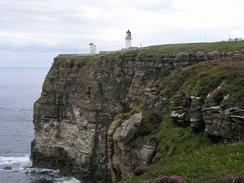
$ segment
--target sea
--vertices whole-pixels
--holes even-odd
[[[58,174],[59,170],[42,169],[32,168],[32,163],[30,159],[31,143],[34,137],[33,114],[33,103],[40,97],[42,85],[49,68],[0,68],[0,183],[79,183],[79,181],[72,177],[63,177]]]

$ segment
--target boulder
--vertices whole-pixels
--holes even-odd
[[[121,125],[121,129],[120,134],[119,141],[123,141],[125,143],[130,141],[134,136],[138,129],[141,124],[142,120],[142,113],[139,113],[132,115],[128,120],[124,121]]]
[[[198,61],[202,61],[206,60],[206,56],[204,52],[200,51],[199,51],[197,52],[196,53],[196,60]]]
[[[178,53],[176,56],[174,61],[177,62],[185,62],[189,61],[189,55],[187,53],[181,52],[183,53]]]
[[[207,56],[208,60],[212,60],[217,59],[220,57],[220,53],[217,51],[211,51],[213,52],[208,52]]]
[[[12,170],[12,166],[6,166],[2,169],[5,170]]]
[[[147,172],[148,170],[148,166],[146,165],[139,165],[141,166],[136,167],[134,171],[134,175],[139,176]]]

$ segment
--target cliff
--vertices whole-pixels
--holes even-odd
[[[162,47],[153,47],[125,52],[113,53],[108,55],[80,56],[57,56],[44,82],[41,98],[35,103],[34,112],[35,138],[32,144],[32,152],[33,166],[60,169],[63,174],[72,175],[85,182],[115,182],[126,179],[135,175],[141,175],[140,167],[147,166],[151,164],[156,165],[160,162],[180,154],[188,153],[206,146],[212,147],[214,143],[232,143],[243,140],[244,136],[243,105],[243,69],[244,59],[241,52],[232,52],[244,48],[244,43],[214,43],[210,44],[168,45]],[[150,177],[156,177],[150,174],[151,168],[148,169]]]

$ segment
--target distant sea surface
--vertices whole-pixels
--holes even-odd
[[[32,163],[29,158],[31,149],[31,142],[34,137],[33,114],[33,103],[40,97],[42,84],[49,69],[47,68],[0,68],[0,183],[58,183],[79,182],[73,178],[67,177],[62,177],[58,176],[57,171],[45,169],[34,169],[30,168]]]

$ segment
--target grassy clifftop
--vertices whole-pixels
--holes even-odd
[[[195,43],[177,44],[159,45],[147,47],[143,49],[146,52],[157,52],[170,53],[189,52],[203,51],[206,52],[214,51],[216,50],[222,52],[227,52],[238,51],[242,49],[244,49],[244,42],[214,42],[210,43]]]
[[[145,47],[134,50],[118,51],[117,53],[116,51],[109,54],[107,55],[112,56],[114,56],[125,55],[133,53],[139,54],[148,53],[152,54],[161,53],[170,54],[174,54],[182,52],[195,52],[199,51],[208,52],[214,51],[225,52],[241,51],[240,50],[244,49],[244,42],[215,42],[211,43],[193,43],[177,44],[173,44],[161,45]],[[94,61],[105,55],[101,54],[98,54],[96,55],[90,55],[86,56],[76,55],[62,55],[58,57],[61,59],[79,61],[84,60],[82,61],[87,61],[89,62]]]

